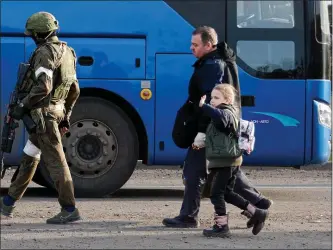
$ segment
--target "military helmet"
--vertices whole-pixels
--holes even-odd
[[[25,31],[24,33],[27,35],[31,35],[34,33],[45,33],[53,31],[58,29],[59,28],[59,24],[55,17],[50,13],[46,12],[37,12],[30,16],[26,22]]]

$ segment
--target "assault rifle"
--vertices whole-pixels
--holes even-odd
[[[17,81],[15,87],[10,96],[10,99],[6,114],[4,118],[4,122],[2,130],[1,139],[1,149],[0,153],[1,161],[1,179],[3,179],[5,172],[9,167],[4,165],[4,153],[11,153],[13,144],[15,139],[15,130],[19,127],[19,123],[15,119],[11,117],[11,113],[13,108],[20,103],[20,101],[27,95],[19,92],[20,87],[29,68],[31,64],[22,63],[19,65],[18,72]],[[36,129],[36,125],[32,119],[29,114],[25,114],[22,119],[23,122],[28,132],[34,132]]]

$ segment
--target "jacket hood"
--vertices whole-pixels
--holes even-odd
[[[196,61],[192,66],[195,66],[193,67],[200,65],[201,63],[209,58],[213,58],[211,59],[217,58],[221,58],[223,61],[228,62],[232,62],[232,63],[236,62],[236,55],[234,51],[229,47],[225,41],[221,42],[216,45],[216,50],[214,50],[208,53],[201,58]]]
[[[236,55],[234,51],[229,47],[225,41],[224,41],[217,44],[217,52],[224,61],[236,62]]]

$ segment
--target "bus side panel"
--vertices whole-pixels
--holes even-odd
[[[19,63],[24,62],[24,54],[25,42],[24,38],[5,37],[1,37],[1,82],[0,86],[1,90],[0,100],[1,102],[1,132],[3,125],[4,121],[4,117],[6,114],[7,108],[6,106],[9,102],[10,94],[14,89],[16,83],[17,71]],[[24,137],[25,131],[24,126],[22,122],[19,123],[19,128],[16,129],[16,136],[12,150],[11,154],[5,155],[4,163],[10,165],[15,165],[19,164],[20,156],[21,156],[25,140]]]
[[[172,130],[177,111],[186,100],[188,93],[188,85],[190,77],[193,72],[193,68],[191,65],[194,63],[195,59],[192,54],[156,54],[156,110],[155,133],[156,138],[155,143],[155,164],[181,164],[184,159],[186,151],[177,147],[172,140]]]
[[[315,164],[324,162],[328,160],[330,156],[331,150],[330,142],[331,138],[331,128],[324,126],[319,123],[318,103],[331,104],[331,82],[328,80],[307,80],[307,87],[306,94],[307,106],[306,114],[307,112],[306,129],[306,145],[305,160],[305,164]]]
[[[73,47],[75,51],[78,60],[77,65],[77,77],[81,79],[145,79],[145,49],[146,45],[144,39],[122,38],[69,38],[65,37],[60,40],[67,42],[69,46]],[[26,45],[26,56],[28,57],[32,53],[36,46],[32,39],[28,39]],[[81,60],[84,58],[89,58],[89,60]]]
[[[146,37],[147,41],[146,56],[146,68],[145,73],[147,79],[155,79],[155,53],[173,53],[177,52],[186,53],[190,52],[190,37],[184,38],[184,34],[191,34],[193,27],[182,18],[179,14],[163,1],[4,1],[1,6],[1,32],[13,32],[23,34],[26,21],[30,15],[41,10],[51,12],[58,19],[60,26],[60,36],[64,36],[69,35],[74,36],[123,37]],[[12,17],[12,13],[15,13],[15,18]],[[123,53],[127,53],[126,49]]]
[[[243,119],[252,120],[255,124],[255,148],[253,152],[250,156],[244,156],[244,165],[249,165],[298,166],[303,165],[304,159],[304,149],[305,109],[304,105],[305,101],[305,81],[301,80],[281,80],[259,79],[251,76],[239,67],[239,75],[242,95],[251,96],[255,96],[255,103],[253,107],[243,107]]]
[[[97,80],[79,79],[80,89],[89,88],[98,88],[110,91],[120,96],[126,100],[131,100],[131,104],[138,113],[142,120],[144,124],[148,138],[148,155],[147,164],[149,165],[153,163],[154,151],[154,124],[155,118],[154,113],[155,91],[155,81],[150,80],[150,84],[152,93],[152,98],[148,100],[144,100],[140,98],[140,93],[142,89],[140,80]]]

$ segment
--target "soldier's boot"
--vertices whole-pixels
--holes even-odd
[[[2,197],[0,201],[0,211],[1,215],[6,217],[9,218],[13,218],[13,212],[15,208],[15,206],[13,205],[6,205],[4,202],[4,197]]]
[[[247,213],[248,211],[251,215],[251,217],[247,223],[247,227],[249,228],[252,227],[252,226],[249,225],[253,225],[253,227],[252,232],[255,236],[256,235],[261,231],[265,224],[266,219],[267,219],[269,214],[268,210],[257,208],[254,206],[250,204],[247,207]]]
[[[81,217],[79,212],[77,208],[74,208],[76,209],[72,212],[69,212],[64,209],[61,209],[61,212],[51,218],[46,220],[46,223],[49,224],[65,224],[76,221],[81,220]]]
[[[192,217],[184,216],[177,216],[174,218],[165,218],[162,222],[166,227],[181,228],[197,228],[200,224],[198,220]]]
[[[214,221],[215,223],[211,228],[203,230],[203,235],[207,237],[219,237],[223,238],[230,237],[231,234],[230,233],[228,223],[228,215],[220,216],[219,216],[215,214]]]
[[[262,209],[267,209],[271,207],[272,204],[273,206],[273,200],[265,198],[264,198],[259,201],[259,202],[255,204],[256,207]],[[246,216],[249,220],[252,216],[253,215],[246,210],[244,210],[241,214],[245,216]],[[253,224],[249,223],[247,223],[247,227],[249,228],[253,227]]]

